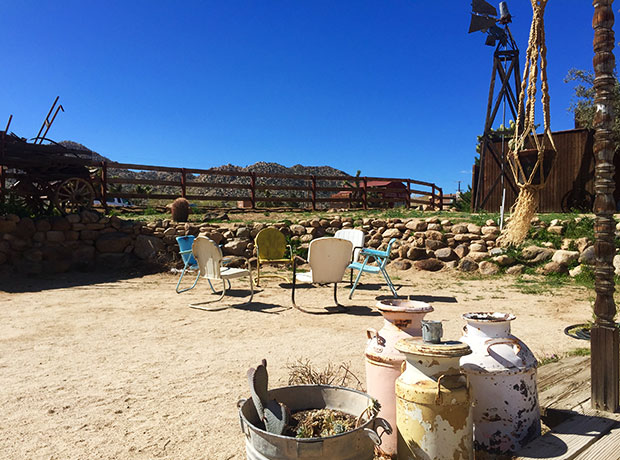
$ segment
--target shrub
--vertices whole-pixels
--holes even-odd
[[[173,221],[180,222],[187,222],[189,217],[190,207],[188,200],[184,198],[178,198],[171,204],[171,212]]]

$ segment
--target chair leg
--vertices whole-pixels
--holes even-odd
[[[260,263],[257,258],[257,264],[256,262],[257,267],[257,271],[256,286],[259,287],[260,287]]]
[[[292,286],[292,298],[291,296],[293,306],[296,308],[297,308],[297,306],[295,300],[296,277],[296,264],[294,260],[293,263],[293,267]]]
[[[382,268],[381,271],[388,286],[392,292],[392,294],[395,296],[393,297],[398,297],[398,295],[394,286],[391,280],[391,279],[384,268]]]
[[[370,256],[366,256],[359,270],[359,272],[349,294],[349,299],[352,299],[353,294],[358,284],[365,267]]]
[[[178,294],[185,292],[194,288],[196,285],[200,276],[200,271],[198,271],[196,278],[193,283],[191,287],[184,289],[179,289],[182,280],[184,275],[187,271],[188,265],[185,265],[177,284],[175,289]]]
[[[203,306],[221,301],[224,297],[226,293],[226,280],[222,280],[223,288],[221,293],[218,299],[193,304],[189,304],[189,307],[206,311],[217,311],[226,309],[231,307],[227,306],[213,307],[213,308]]]

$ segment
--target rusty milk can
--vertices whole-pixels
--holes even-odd
[[[464,327],[465,335],[460,339],[471,347],[473,353],[460,359],[461,368],[468,378],[472,394],[474,425],[474,443],[477,459],[512,453],[540,435],[540,416],[537,389],[537,361],[530,349],[520,340],[511,334],[510,322],[516,318],[510,314],[491,312],[479,312],[462,315],[468,324]]]
[[[381,449],[384,453],[392,455],[396,454],[397,439],[396,428],[395,385],[396,379],[400,376],[405,358],[394,346],[399,339],[417,336],[421,336],[421,322],[426,314],[433,311],[433,307],[426,303],[422,302],[403,299],[389,299],[377,303],[377,307],[384,317],[384,326],[378,331],[371,328],[367,329],[368,343],[365,351],[366,361],[366,374],[367,392],[381,403],[379,416],[388,421],[393,428],[393,433],[388,436],[384,436]]]
[[[473,458],[473,428],[469,389],[465,376],[461,374],[459,367],[459,358],[472,352],[466,343],[454,341],[444,341],[437,344],[426,343],[420,338],[401,339],[395,347],[406,355],[406,370],[395,382],[398,437],[398,460],[423,459],[444,460],[468,460]]]

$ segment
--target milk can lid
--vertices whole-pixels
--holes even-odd
[[[468,321],[477,321],[489,323],[494,322],[502,322],[511,321],[517,318],[512,314],[508,313],[496,312],[470,312],[463,315],[463,318]]]
[[[395,348],[404,353],[426,356],[441,357],[458,357],[467,355],[471,353],[469,345],[459,341],[442,341],[436,344],[426,342],[420,337],[414,337],[410,338],[402,339],[396,343]]]
[[[377,302],[376,306],[380,311],[393,312],[418,313],[424,312],[426,313],[434,311],[434,308],[426,302],[416,301],[405,299],[388,299]]]

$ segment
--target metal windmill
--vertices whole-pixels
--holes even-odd
[[[499,185],[502,189],[502,211],[504,202],[506,184],[512,188],[516,195],[517,189],[512,178],[506,173],[507,169],[506,157],[508,148],[505,138],[507,133],[494,131],[495,121],[501,108],[502,110],[502,125],[506,128],[506,109],[510,110],[511,119],[516,121],[520,88],[519,51],[509,28],[512,19],[506,2],[500,2],[499,7],[500,12],[499,18],[495,7],[483,0],[472,0],[472,9],[469,33],[481,31],[487,34],[486,45],[495,47],[493,58],[493,65],[484,130],[481,138],[480,163],[479,171],[473,185],[474,191],[474,198],[472,202],[473,210],[479,210],[484,206],[494,189]],[[495,177],[484,178],[484,165],[490,158],[499,165],[500,174]],[[494,144],[502,140],[501,151],[498,151]],[[490,183],[490,187],[485,187],[485,196],[481,186],[486,183]]]

